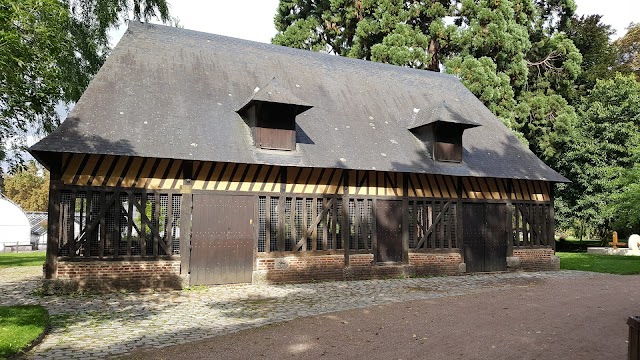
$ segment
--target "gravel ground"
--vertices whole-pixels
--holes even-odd
[[[640,314],[638,306],[640,277],[605,275],[573,271],[481,274],[464,276],[279,285],[237,285],[193,288],[163,293],[118,293],[105,295],[39,296],[37,292],[41,267],[0,269],[0,305],[41,304],[49,310],[52,320],[51,329],[44,341],[26,354],[28,359],[90,359],[115,357],[130,354],[135,358],[251,358],[256,357],[279,358],[298,357],[315,358],[323,356],[361,358],[469,358],[554,358],[546,355],[556,354],[558,358],[621,358],[626,352],[626,317]]]
[[[628,317],[640,314],[640,276],[599,275],[593,277],[563,278],[548,278],[512,287],[500,287],[487,292],[422,300],[415,300],[298,319],[291,321],[159,350],[136,351],[124,359],[320,359],[324,358],[375,359],[622,359],[627,357]]]

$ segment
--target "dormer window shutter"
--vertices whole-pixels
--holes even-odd
[[[296,116],[313,107],[304,101],[300,100],[274,78],[262,89],[257,88],[252,97],[237,111],[247,123],[251,129],[255,147],[263,149],[295,151],[296,147]]]
[[[412,123],[408,128],[415,136],[423,142],[435,161],[448,162],[462,162],[463,145],[462,140],[463,132],[467,129],[480,126],[480,124],[468,119],[456,112],[444,101],[440,105],[424,115],[419,115],[414,116]]]

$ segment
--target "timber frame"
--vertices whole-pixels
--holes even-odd
[[[486,202],[504,204],[511,230],[504,234],[510,257],[515,249],[554,248],[553,206],[551,183],[510,179],[490,179],[419,174],[331,169],[317,169],[225,163],[181,162],[177,165],[167,160],[163,169],[159,159],[110,158],[112,165],[100,166],[113,171],[100,175],[99,166],[90,166],[91,159],[84,155],[68,154],[59,178],[51,178],[49,240],[45,274],[48,279],[56,278],[57,261],[97,261],[176,260],[180,262],[182,275],[188,275],[190,268],[192,197],[201,194],[234,194],[254,196],[258,216],[255,240],[255,259],[292,256],[344,255],[344,266],[349,267],[350,255],[371,254],[374,265],[377,261],[376,203],[380,200],[394,200],[402,203],[402,264],[409,264],[409,253],[464,253],[463,225],[461,211],[464,204]],[[121,184],[135,184],[130,177],[144,175],[143,166],[134,166],[136,162],[150,164],[154,174],[164,174],[161,178],[150,177],[141,183],[148,187],[125,187]],[[117,184],[121,186],[89,186],[97,177],[102,184]],[[128,163],[117,174],[113,169],[117,163]],[[158,184],[157,188],[147,188],[153,184]],[[77,221],[81,229],[73,228]]]

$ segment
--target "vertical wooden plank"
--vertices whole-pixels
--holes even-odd
[[[312,229],[312,251],[317,251],[318,229],[322,223],[322,222],[315,226],[315,229]],[[318,215],[317,212],[318,198],[314,197],[311,202],[312,208],[312,214],[311,216],[312,222],[316,222],[315,221]],[[326,230],[323,226],[323,235],[326,231]]]
[[[295,251],[297,242],[298,241],[297,236],[296,221],[295,223],[296,214],[297,206],[296,208],[297,198],[294,196],[291,201],[290,212],[290,233],[292,244],[292,251]]]
[[[334,197],[334,201],[332,205],[331,214],[331,228],[333,244],[333,250],[334,250],[338,249],[337,236],[337,228],[336,230],[337,224],[337,197]]]
[[[377,248],[378,244],[377,231],[377,199],[375,198],[373,199],[372,210],[372,245],[371,243],[372,248],[372,252],[374,257],[373,261],[374,263],[378,262],[378,253]]]
[[[103,259],[104,255],[106,237],[106,214],[99,219],[99,238],[98,257]],[[100,207],[102,213],[102,211],[106,205],[106,191],[100,191],[100,201],[99,199]]]
[[[112,234],[113,240],[113,257],[119,257],[120,233],[120,225],[121,207],[122,205],[120,201],[120,196],[118,192],[112,196],[116,197],[113,203],[114,209],[114,226],[115,228]]]
[[[307,199],[303,197],[302,200],[303,209],[302,214],[303,219],[302,220],[302,238],[304,239],[303,243],[302,248],[303,251],[307,251],[308,234],[307,230],[307,212],[308,214],[307,205]],[[313,200],[312,203],[313,205]]]
[[[69,209],[67,213],[67,217],[69,222],[69,225],[66,242],[68,243],[69,253],[69,257],[74,258],[76,254],[75,227],[75,212],[76,198],[77,194],[76,189],[73,189],[71,193],[70,204]]]
[[[164,232],[165,242],[168,253],[167,255],[173,256],[173,204],[172,206],[173,200],[173,194],[168,192],[167,197],[168,200],[165,221],[165,227]]]
[[[453,248],[452,247],[452,234],[451,236],[452,230],[452,224],[453,214],[452,216],[453,210],[453,201],[449,201],[448,203],[450,204],[447,210],[447,221],[446,225],[449,231],[448,230],[447,239],[447,244],[449,249]],[[444,221],[444,216],[443,219]]]
[[[354,199],[354,244],[355,250],[359,250],[359,238],[361,234],[361,219],[359,205],[359,201],[358,199]]]
[[[549,196],[550,202],[549,217],[550,221],[549,226],[549,230],[548,228],[549,234],[550,244],[554,251],[556,250],[555,235],[555,215],[554,200],[554,196],[553,192],[554,190],[553,183],[549,183]]]
[[[408,255],[409,251],[409,232],[408,215],[409,209],[408,198],[404,197],[401,204],[402,214],[401,224],[402,230],[402,263],[409,264],[409,259]],[[404,193],[407,194],[406,190]]]
[[[521,246],[520,235],[520,218],[521,214],[520,211],[519,204],[514,204],[515,216],[516,223],[515,228],[515,240],[514,240],[517,245],[515,246],[519,247]]]
[[[440,201],[439,204],[439,209],[441,214],[439,226],[440,236],[440,248],[444,248],[445,239],[444,228],[445,230],[444,217],[444,206],[446,205],[446,201]]]
[[[285,251],[285,225],[286,219],[284,215],[285,213],[284,209],[285,207],[285,197],[287,182],[287,173],[288,169],[285,167],[281,167],[280,172],[280,195],[278,200],[278,204],[277,208],[278,212],[278,218],[277,241],[277,251]]]
[[[266,196],[265,203],[265,252],[268,253],[270,252],[271,242],[271,221],[270,217],[271,205],[271,196]]]
[[[86,195],[87,199],[86,208],[87,206],[86,214],[85,227],[84,231],[86,231],[87,227],[92,221],[93,191],[89,188]],[[86,234],[84,242],[84,256],[87,257],[92,255],[90,252],[90,243],[94,240],[94,236],[93,236],[96,232],[94,229],[90,234]]]
[[[329,227],[329,212],[326,212],[322,219],[323,227],[322,249],[323,250],[329,250],[327,249],[328,243],[328,234],[330,230]],[[322,205],[323,213],[327,206],[327,200],[326,198],[322,198]]]
[[[458,176],[457,181],[457,193],[456,216],[456,247],[461,249],[461,254],[464,254],[463,221],[463,216],[462,209],[463,205],[462,203],[463,189],[463,185],[462,178]]]
[[[132,230],[134,218],[133,215],[133,202],[135,201],[135,197],[132,191],[128,191],[128,204],[127,223],[128,221],[127,228],[127,247],[126,256],[131,256],[132,255],[131,251],[132,247]]]
[[[418,221],[418,200],[413,199],[410,210],[413,215],[413,225],[409,225],[414,227],[413,228],[413,245],[414,249],[417,248],[416,245],[418,243],[418,239],[420,236],[420,227],[417,225],[421,222]]]
[[[420,207],[422,208],[421,215],[422,213],[422,236],[425,237],[423,243],[422,248],[431,248],[434,246],[429,246],[429,240],[427,235],[427,231],[429,228],[429,220],[430,216],[429,215],[430,209],[428,204],[426,200],[421,203]],[[435,239],[436,234],[432,232],[431,239]],[[436,243],[432,242],[434,244]]]
[[[155,191],[154,195],[154,202],[152,208],[152,212],[153,214],[151,219],[151,223],[159,232],[160,228],[159,220],[160,218],[160,200],[159,193]],[[152,232],[153,244],[153,257],[157,257],[159,253],[158,249],[159,247],[159,234]]]
[[[350,246],[350,229],[348,209],[349,209],[349,171],[343,171],[343,178],[342,185],[343,183],[342,206],[342,218],[341,231],[343,244],[344,254],[344,264],[347,268],[350,264],[349,254]]]
[[[140,228],[141,233],[140,236],[140,240],[141,256],[144,256],[143,257],[147,255],[146,250],[146,222],[143,220],[141,215]],[[145,213],[146,211],[147,194],[146,191],[143,191],[141,195],[141,207],[140,207]]]
[[[50,175],[50,182],[48,208],[48,223],[49,225],[47,229],[47,247],[45,265],[45,279],[53,279],[57,278],[57,269],[58,263],[57,259],[59,252],[60,239],[59,235],[60,217],[60,202],[61,198],[60,194],[62,185],[62,181],[52,172]]]
[[[437,244],[439,244],[438,237],[436,230],[437,230],[437,225],[435,221],[437,216],[436,213],[436,204],[435,200],[431,200],[431,222],[430,226],[434,228],[433,229],[431,233],[432,234],[432,238],[433,248],[438,248]]]
[[[514,239],[513,238],[514,234],[513,227],[513,214],[512,203],[510,193],[511,195],[511,182],[509,181],[507,186],[506,195],[507,205],[506,203],[507,209],[507,229],[506,233],[507,239],[507,256],[512,258],[513,254]],[[498,179],[499,184],[501,184],[503,180]]]
[[[402,202],[402,217],[401,221],[402,231],[402,262],[408,265],[409,261],[409,231],[408,214],[409,210],[408,187],[408,181],[409,177],[408,174],[400,173],[399,175],[402,181],[402,193],[403,197]]]

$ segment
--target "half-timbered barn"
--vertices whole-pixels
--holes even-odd
[[[340,57],[163,26],[132,23],[67,119],[56,131],[32,147],[30,152],[51,171],[46,277],[83,285],[99,283],[105,286],[169,286],[255,282],[290,282],[330,279],[349,279],[530,269],[558,269],[559,263],[554,254],[553,185],[567,180],[544,164],[525,146],[454,76]]]

